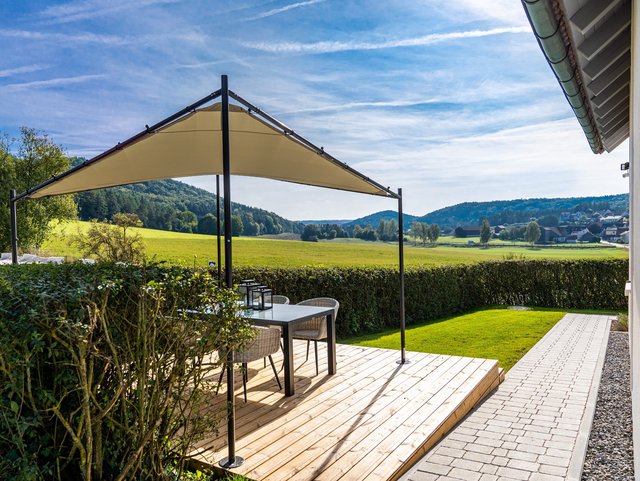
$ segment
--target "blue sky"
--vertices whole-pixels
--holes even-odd
[[[278,118],[338,158],[385,185],[404,190],[406,212],[420,214],[460,202],[535,197],[596,195],[627,192],[629,183],[620,177],[619,164],[628,158],[626,141],[613,154],[593,155],[533,37],[519,1],[513,0],[302,0],[267,1],[263,0],[80,0],[58,1],[0,2],[0,131],[14,137],[22,125],[44,130],[70,154],[91,157],[219,87],[220,74],[229,74],[230,88]],[[292,219],[353,218],[379,210],[396,208],[392,200],[248,178],[233,178],[233,200],[271,210]],[[212,178],[188,178],[188,182],[210,190]]]

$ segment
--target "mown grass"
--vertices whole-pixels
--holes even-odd
[[[233,239],[234,266],[271,266],[286,267],[309,266],[397,266],[397,245],[390,243],[358,241],[330,241],[314,243],[309,242],[242,237]],[[433,248],[417,247],[407,244],[405,248],[405,263],[409,266],[425,265],[436,266],[496,260],[500,260],[511,255],[532,259],[625,258],[629,255],[625,249],[598,247],[586,249],[567,248],[535,249],[524,247],[478,248],[437,246]],[[207,266],[208,262],[216,259],[216,238],[212,236],[179,233],[148,229],[131,229],[141,235],[149,257],[175,265],[188,265]],[[41,248],[44,253],[75,258],[81,257],[80,253],[67,243],[68,235],[87,229],[87,222],[67,222],[57,227],[55,233]]]
[[[547,310],[519,311],[502,308],[489,308],[462,315],[410,326],[406,330],[406,350],[440,354],[497,359],[501,367],[508,371],[528,351],[564,316],[565,312]],[[391,329],[377,333],[342,339],[341,343],[380,348],[399,349],[400,343],[400,334],[398,329]]]

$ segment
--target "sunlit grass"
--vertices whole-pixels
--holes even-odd
[[[233,239],[233,250],[234,264],[240,266],[252,265],[285,267],[306,266],[398,266],[398,245],[393,243],[369,242],[359,240],[310,242],[241,237]],[[424,265],[437,266],[493,260],[500,260],[509,255],[522,256],[527,259],[627,258],[628,253],[625,249],[603,248],[578,249],[574,248],[532,249],[525,247],[479,248],[453,247],[441,246],[429,248],[407,244],[405,248],[405,263],[409,266]],[[149,229],[131,229],[142,236],[147,256],[176,265],[188,265],[207,266],[209,261],[216,260],[216,236],[187,234]],[[55,234],[43,245],[43,251],[50,254],[78,258],[82,255],[67,243],[68,235],[87,229],[87,222],[67,222],[57,227]]]
[[[406,330],[406,349],[412,351],[492,359],[497,359],[501,367],[508,371],[528,351],[564,316],[565,312],[547,310],[524,311],[492,308],[477,311],[467,314],[410,326]],[[381,348],[398,349],[400,345],[400,334],[398,329],[391,329],[382,332],[339,340],[342,343]]]

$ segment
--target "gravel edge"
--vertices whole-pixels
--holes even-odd
[[[598,394],[597,403],[586,454],[582,476],[583,481],[634,481],[631,406],[630,379],[629,339],[628,333],[611,331],[609,338]]]

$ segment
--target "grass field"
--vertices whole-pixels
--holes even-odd
[[[541,311],[519,311],[504,309],[486,309],[467,314],[407,327],[406,332],[406,347],[408,351],[426,352],[440,354],[497,359],[501,367],[508,370],[564,316],[564,312],[547,310]],[[353,344],[361,346],[398,349],[400,345],[400,335],[398,329],[340,340],[341,343]]]
[[[397,266],[397,244],[375,243],[360,240],[311,242],[240,237],[233,240],[234,265],[290,266]],[[574,247],[547,249],[531,249],[527,247],[472,248],[443,246],[433,247],[415,247],[408,243],[405,248],[405,265],[429,265],[436,266],[492,260],[500,260],[509,255],[523,256],[528,259],[627,258],[628,252],[624,249],[597,247],[578,249]],[[142,235],[148,257],[173,264],[205,266],[216,257],[216,237],[197,234],[186,234],[148,229],[132,229]],[[58,226],[55,233],[42,249],[43,253],[77,258],[82,256],[77,250],[67,244],[68,235],[87,228],[87,222],[67,222]]]

